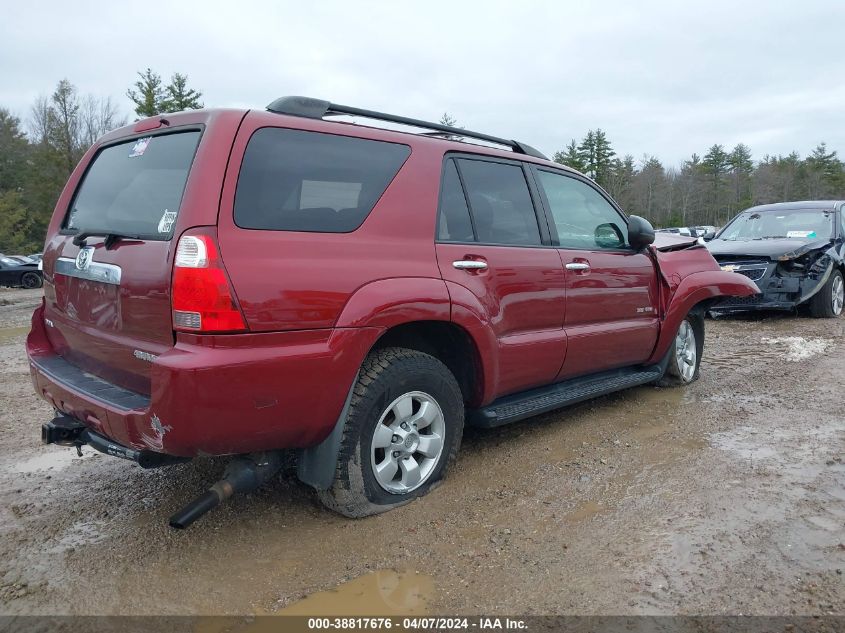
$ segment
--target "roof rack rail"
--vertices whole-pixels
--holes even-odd
[[[333,115],[352,115],[377,120],[402,124],[414,127],[432,130],[454,136],[466,137],[476,139],[511,148],[514,152],[547,160],[549,159],[543,153],[527,144],[514,140],[506,139],[442,124],[380,112],[336,104],[323,100],[313,98],[297,96],[286,96],[275,100],[267,106],[267,110],[274,113],[318,119]]]

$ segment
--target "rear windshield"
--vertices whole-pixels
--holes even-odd
[[[351,232],[361,225],[409,155],[411,149],[404,145],[321,133],[275,128],[262,128],[255,132],[249,142],[240,171],[236,194],[234,213],[235,223],[242,228],[320,232]]]
[[[199,130],[140,138],[110,146],[100,151],[89,168],[76,194],[65,223],[65,229],[76,231],[110,232],[137,236],[153,240],[167,240],[171,238],[186,182],[200,137]]]

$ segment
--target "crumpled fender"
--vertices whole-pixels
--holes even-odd
[[[755,283],[746,277],[737,273],[716,270],[693,273],[683,278],[669,297],[661,325],[660,333],[657,343],[647,364],[658,363],[667,352],[677,332],[681,322],[694,307],[704,301],[715,298],[733,296],[739,297],[752,296],[761,292]]]

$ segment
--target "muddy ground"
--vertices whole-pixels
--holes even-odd
[[[81,460],[69,449],[39,445],[39,425],[50,417],[50,408],[33,395],[23,348],[26,326],[39,292],[0,290],[0,610],[13,614],[234,614],[307,612],[513,614],[845,614],[845,421],[843,417],[845,320],[815,320],[789,316],[707,321],[707,345],[699,382],[685,389],[639,388],[495,431],[467,431],[458,463],[438,490],[409,506],[366,520],[351,521],[322,509],[312,492],[288,475],[252,495],[231,501],[184,532],[168,528],[167,517],[221,474],[223,461],[208,460],[151,471],[87,450]]]

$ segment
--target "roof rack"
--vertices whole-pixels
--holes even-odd
[[[452,136],[466,137],[508,147],[517,153],[548,160],[544,154],[527,144],[514,140],[510,140],[437,123],[348,106],[336,104],[323,100],[298,96],[286,96],[275,100],[267,106],[267,110],[275,113],[317,119],[321,119],[326,116],[337,115],[347,115],[358,116],[376,120],[397,123],[414,127],[432,130]]]

